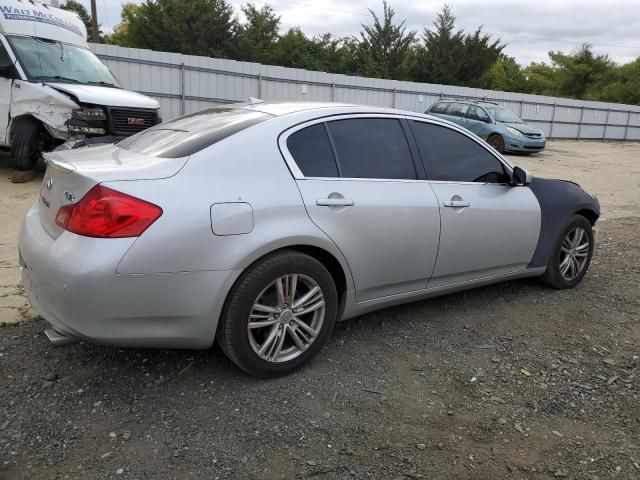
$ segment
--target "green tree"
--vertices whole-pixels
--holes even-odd
[[[516,92],[528,92],[528,87],[526,78],[520,66],[513,57],[508,56],[501,53],[498,59],[489,69],[482,78],[482,87],[493,90]]]
[[[613,80],[602,88],[598,99],[604,101],[615,102],[629,104],[640,105],[640,57],[634,61],[618,67],[615,70]]]
[[[558,89],[557,72],[555,68],[543,62],[539,63],[532,62],[532,63],[522,70],[525,78],[527,91],[534,94],[554,96],[558,94]]]
[[[504,47],[498,40],[492,42],[490,35],[483,33],[480,26],[473,34],[465,34],[463,30],[455,29],[455,19],[450,6],[445,4],[441,12],[437,16],[433,29],[425,28],[423,35],[423,44],[418,47],[416,53],[416,63],[413,73],[413,78],[417,81],[444,84],[472,86],[480,86],[484,75],[498,59]]]
[[[246,18],[246,22],[238,25],[235,38],[234,57],[239,60],[264,63],[270,63],[274,54],[274,50],[279,38],[280,17],[275,14],[271,6],[265,5],[259,9],[253,4],[250,3],[241,7],[242,11]]]
[[[406,30],[405,21],[395,24],[394,19],[395,11],[383,0],[383,18],[379,18],[373,10],[369,9],[374,22],[370,25],[362,25],[363,29],[360,33],[360,39],[357,54],[361,67],[362,73],[368,76],[374,77],[396,79],[406,79],[409,69],[408,61],[410,57],[411,48],[416,38],[416,32]]]
[[[126,3],[122,5],[121,16],[121,22],[114,27],[113,33],[104,37],[105,43],[113,44],[125,47],[134,47],[135,45],[129,40],[129,18],[131,18],[139,12],[141,6],[133,3]]]
[[[60,8],[68,11],[75,12],[80,18],[84,24],[87,30],[88,36],[88,41],[93,42],[99,42],[101,38],[95,39],[93,38],[92,23],[92,18],[82,3],[74,0],[69,0],[62,4]],[[103,34],[99,30],[99,35]]]
[[[580,49],[568,55],[557,51],[549,51],[549,56],[556,70],[557,91],[562,96],[580,99],[593,98],[598,96],[597,89],[601,88],[612,80],[614,64],[607,55],[595,55],[590,45],[584,44]]]
[[[237,21],[234,16],[232,7],[224,0],[146,0],[136,9],[123,10],[123,22],[127,24],[127,41],[131,47],[143,48],[187,54],[226,58],[232,56],[234,33]]]

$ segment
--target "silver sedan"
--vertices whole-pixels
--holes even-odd
[[[297,103],[255,103],[214,108],[158,125],[119,143],[49,154],[40,197],[25,218],[19,244],[24,286],[31,302],[52,326],[46,333],[56,346],[83,339],[117,346],[195,348],[209,348],[215,339],[232,362],[253,375],[269,377],[287,374],[315,356],[330,335],[335,322],[378,309],[513,278],[538,277],[555,289],[572,288],[581,281],[587,271],[594,247],[593,227],[600,214],[598,201],[574,183],[538,178],[511,164],[478,137],[445,120],[410,112],[352,105]]]

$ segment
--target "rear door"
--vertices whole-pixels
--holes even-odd
[[[354,277],[357,301],[364,301],[386,296],[425,289],[434,267],[438,248],[440,221],[437,199],[426,181],[407,140],[408,129],[402,118],[393,116],[351,115],[314,121],[287,131],[280,139],[280,147],[296,179],[309,215],[313,222],[332,239],[345,256]]]
[[[474,138],[453,128],[424,121],[415,120],[410,122],[415,139],[424,161],[430,183],[439,201],[441,216],[441,235],[437,262],[429,287],[437,287],[471,281],[526,269],[532,258],[539,238],[541,219],[540,205],[528,186],[510,186],[510,170],[489,148]]]
[[[452,102],[449,106],[446,113],[446,119],[462,126],[466,126],[465,123],[467,123],[466,116],[468,109],[469,105],[464,103],[456,102]]]

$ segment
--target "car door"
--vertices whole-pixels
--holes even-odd
[[[466,116],[466,121],[465,128],[482,138],[487,138],[490,130],[489,126],[491,119],[487,112],[481,106],[470,104]]]
[[[0,144],[6,144],[7,130],[9,119],[10,105],[12,89],[12,83],[10,72],[13,62],[3,44],[0,37]]]
[[[434,267],[438,248],[440,222],[438,202],[433,191],[425,180],[423,170],[418,170],[417,151],[413,155],[407,139],[408,128],[400,116],[385,116],[356,115],[318,120],[295,127],[280,137],[280,147],[295,177],[310,218],[334,242],[344,255],[354,277],[357,301],[361,302],[381,297],[425,289]]]
[[[450,103],[446,113],[446,119],[453,122],[465,127],[467,122],[466,117],[469,105],[464,103],[457,102]]]
[[[477,280],[526,269],[532,258],[537,244],[540,232],[541,215],[539,203],[528,186],[510,186],[510,168],[488,147],[474,137],[451,127],[424,121],[415,120],[410,122],[417,145],[425,164],[427,176],[439,202],[441,219],[441,233],[438,257],[429,287],[439,287]]]

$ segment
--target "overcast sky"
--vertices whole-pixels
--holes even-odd
[[[583,43],[591,43],[598,53],[607,53],[618,63],[628,62],[640,56],[640,0],[447,0],[457,18],[457,26],[471,31],[482,24],[485,31],[500,37],[507,44],[506,53],[515,57],[520,64],[527,64],[532,61],[546,61],[548,50],[571,51]],[[329,31],[338,36],[356,35],[359,31],[361,24],[369,21],[368,7],[378,12],[382,10],[382,0],[270,0],[269,3],[281,17],[282,30],[298,25],[307,34],[320,34]],[[406,19],[408,28],[422,32],[425,26],[430,26],[445,2],[438,0],[388,0],[399,20]],[[121,0],[97,0],[99,20],[106,32],[120,21]],[[240,5],[248,2],[244,0],[228,0],[240,15]],[[255,5],[262,6],[265,1],[255,0]],[[89,0],[81,0],[85,5],[89,7]]]

